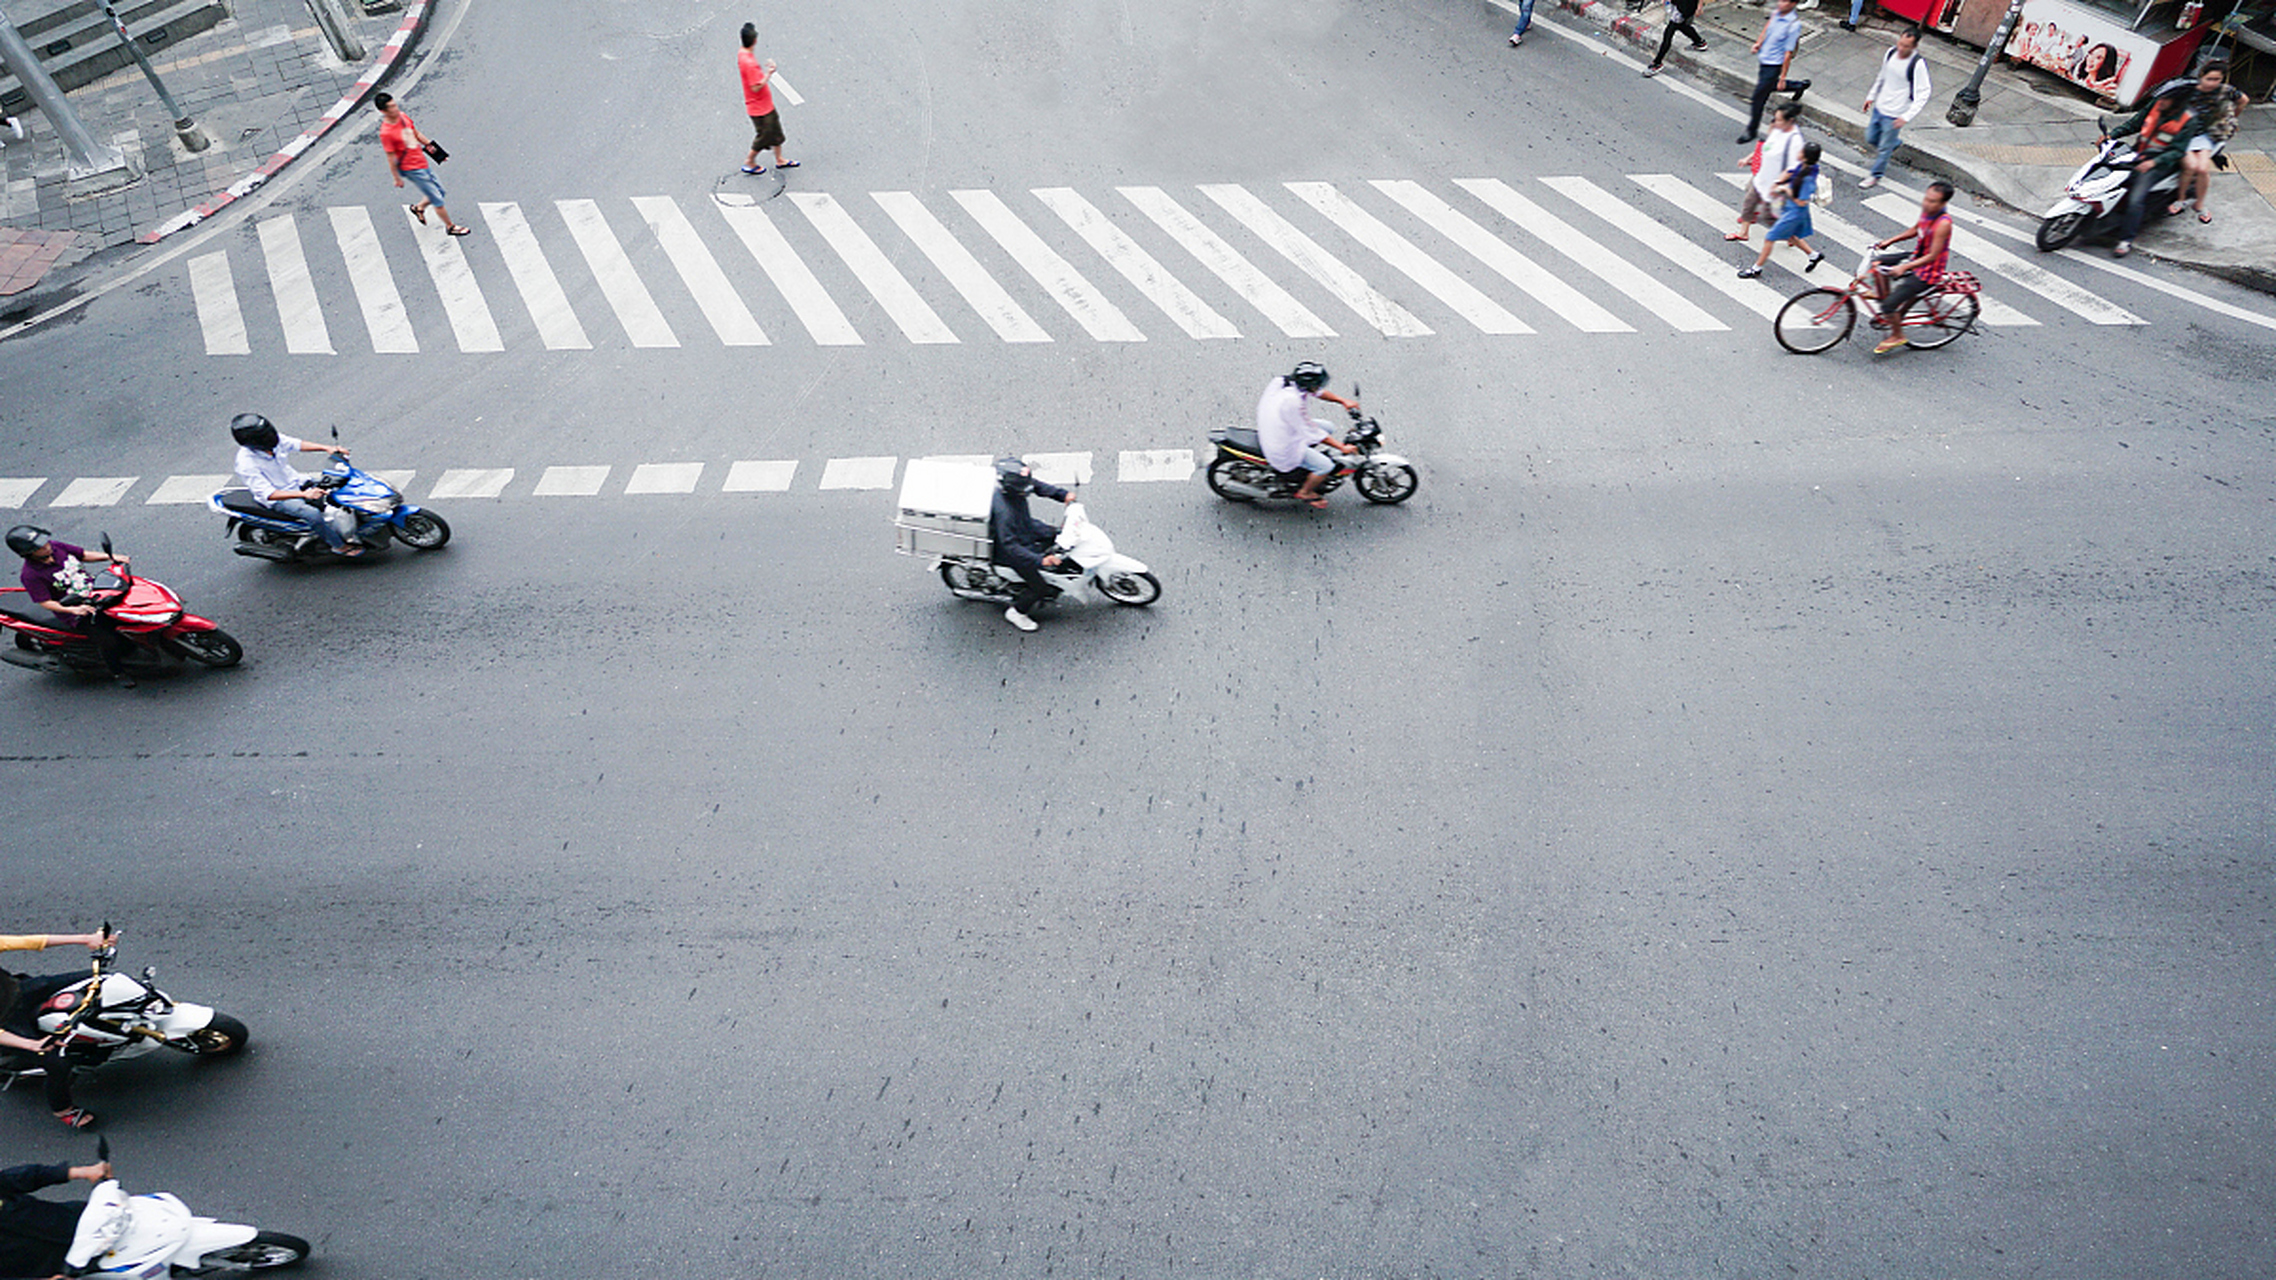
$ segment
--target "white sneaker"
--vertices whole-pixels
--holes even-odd
[[[1006,609],[1005,616],[1006,620],[1023,632],[1035,632],[1038,628],[1038,623],[1033,619],[1020,611],[1015,606]]]
[[[28,135],[20,118],[11,118],[8,123],[15,137],[21,141]]]
[[[1878,175],[1868,174],[1858,184],[1861,189],[1870,189],[1878,186],[1881,180]]]

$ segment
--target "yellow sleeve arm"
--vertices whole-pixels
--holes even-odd
[[[46,949],[49,944],[49,935],[0,935],[0,951],[37,951]]]

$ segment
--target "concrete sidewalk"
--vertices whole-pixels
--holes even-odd
[[[2036,68],[1997,62],[1985,80],[1975,122],[1965,129],[1951,125],[1943,114],[1975,68],[1981,52],[1933,33],[1920,43],[1934,82],[1931,106],[1905,127],[1895,162],[1954,183],[2036,217],[2059,197],[2068,178],[2096,149],[2099,113],[2086,92]],[[2233,167],[2216,175],[2207,205],[2215,221],[2202,225],[2189,215],[2152,222],[2137,242],[2137,252],[2195,267],[2275,293],[2276,289],[2276,111],[2256,102],[2244,115],[2228,150]],[[1828,5],[1800,13],[1806,32],[1792,72],[1815,82],[1805,97],[1804,131],[1824,141],[1843,140],[1862,158],[1866,119],[1859,106],[1905,21],[1871,5],[1856,33],[1838,28],[1848,8]],[[1668,58],[1666,74],[1685,76],[1745,103],[1754,83],[1753,43],[1770,9],[1740,0],[1705,0],[1696,24],[1710,47],[1695,54],[1679,36]],[[1620,0],[1540,0],[1535,17],[1599,32],[1647,63],[1659,47],[1664,10],[1659,0],[1632,11]],[[1731,143],[1738,129],[1718,124],[1711,142],[1731,148],[1735,163],[1744,151]],[[1485,0],[1486,12],[1506,21],[1515,6],[1502,0]]]
[[[324,115],[367,69],[404,17],[400,10],[366,15],[360,4],[346,6],[371,55],[351,66],[336,58],[301,0],[230,0],[231,18],[154,56],[154,64],[172,95],[214,140],[213,147],[195,155],[183,149],[161,104],[140,70],[130,67],[67,94],[90,132],[121,147],[145,176],[128,187],[83,198],[65,196],[65,153],[51,123],[35,110],[23,115],[28,139],[0,138],[0,230],[19,233],[0,247],[1,310],[20,308],[26,292],[45,275],[49,287],[94,253],[125,244],[253,174]],[[28,253],[33,244],[46,259],[40,275],[30,276],[7,255]]]

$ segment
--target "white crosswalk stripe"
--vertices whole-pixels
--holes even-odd
[[[1322,286],[1385,336],[1402,337],[1425,336],[1433,332],[1427,325],[1367,283],[1364,278],[1238,184],[1204,184],[1200,191],[1293,265]]]
[[[790,306],[817,345],[862,345],[861,336],[765,212],[753,203],[735,203],[715,198],[715,207]]]
[[[835,198],[823,193],[790,193],[789,198],[912,343],[925,344],[957,343],[959,339]]]
[[[1146,338],[1110,300],[1087,281],[992,192],[984,190],[956,190],[949,194],[1096,341],[1142,342]]]
[[[1093,476],[1091,451],[1078,452],[1029,452],[1022,455],[1029,463],[1034,477],[1047,483],[1064,486],[1091,484]]]
[[[1615,197],[1590,180],[1579,177],[1544,178],[1545,185],[1589,211],[1707,285],[1767,319],[1774,318],[1785,299],[1758,280],[1738,279],[1734,266]],[[1659,175],[1639,175],[1630,179],[1646,185],[1658,179]]]
[[[1692,332],[1724,330],[1729,327],[1702,309],[1498,179],[1458,179],[1456,184],[1599,278],[1625,294],[1680,331]]]
[[[460,238],[420,226],[406,208],[403,217],[412,234],[441,301],[460,350],[472,354],[504,351],[503,340],[460,244]]]
[[[212,494],[231,483],[231,477],[224,475],[174,475],[165,479],[145,501],[145,505],[204,504]]]
[[[250,342],[238,297],[228,256],[225,251],[206,254],[189,259],[187,266],[200,326],[207,355],[250,355]]]
[[[119,502],[138,480],[137,476],[121,477],[87,477],[72,480],[48,505],[57,508],[111,506]]]
[[[1154,186],[1118,187],[1121,194],[1212,273],[1290,337],[1334,337],[1335,331],[1166,193]]]
[[[618,327],[597,335],[605,345],[674,349],[696,320],[721,347],[775,345],[759,318],[773,301],[729,242],[740,244],[816,346],[863,346],[856,320],[879,313],[915,344],[956,344],[961,340],[935,307],[952,292],[1001,342],[1219,340],[1270,331],[1228,316],[1253,313],[1284,336],[1325,339],[1338,331],[1299,297],[1332,297],[1377,333],[1402,339],[1433,334],[1437,307],[1481,334],[1516,336],[1631,333],[1648,320],[1682,332],[1711,333],[1777,314],[1785,283],[1736,278],[1746,251],[1715,239],[1730,224],[1730,202],[1672,174],[1636,174],[1619,181],[1566,175],[1539,178],[1549,197],[1504,179],[1461,179],[1444,186],[1386,178],[1355,186],[1303,180],[1260,191],[1229,183],[1198,185],[1199,206],[1152,186],[1125,186],[1112,210],[1068,186],[1031,190],[1048,215],[1027,213],[1009,193],[963,188],[944,193],[953,213],[908,191],[874,192],[859,210],[826,193],[793,192],[773,209],[748,194],[706,196],[716,219],[664,195],[554,201],[556,212],[534,221],[510,201],[480,205],[490,235],[467,242],[354,205],[326,210],[338,258],[321,242],[308,251],[292,214],[257,219],[237,245],[188,258],[185,269],[205,350],[213,355],[336,353],[327,312],[354,306],[362,325],[349,346],[379,355],[434,350],[433,320],[447,321],[460,352],[498,352],[529,340],[530,328],[502,335],[488,295],[502,266],[547,351],[592,350],[595,309],[604,302]],[[1955,237],[1955,257],[2015,286],[1982,300],[1986,325],[2040,325],[2013,303],[2044,300],[2073,320],[2108,326],[2143,325],[2142,317],[2056,272],[2067,258],[2030,259],[1976,233],[2006,227],[1976,222]],[[1854,251],[1874,234],[1820,207],[1814,243]],[[236,285],[249,246],[277,307],[243,308]],[[1910,218],[1910,206],[1887,192],[1864,202],[1873,217]],[[869,297],[850,314],[835,295],[841,266]],[[1373,281],[1344,256],[1355,245],[1396,274]],[[1801,254],[1782,251],[1770,260],[1781,275],[1800,276]],[[647,229],[629,241],[618,238],[628,216]],[[1706,188],[1744,182],[1743,174],[1713,174]],[[1808,280],[1833,285],[1846,261]],[[400,246],[408,234],[428,280]],[[2156,284],[2134,271],[2113,278]],[[1030,311],[1038,294],[1055,306]]]
[[[1195,339],[1238,338],[1236,328],[1176,279],[1138,243],[1110,222],[1100,210],[1071,188],[1037,188],[1033,193],[1133,286],[1185,332]]]
[[[891,487],[898,467],[898,458],[893,456],[830,458],[825,465],[818,487],[825,490],[840,489],[883,489]]]
[[[768,345],[770,341],[677,203],[666,197],[636,197],[632,200],[724,346]]]
[[[635,348],[674,348],[681,345],[595,201],[590,199],[557,199],[556,206],[610,306]]]
[[[1416,182],[1377,180],[1373,185],[1455,244],[1583,332],[1634,332],[1632,327],[1457,210]]]
[[[288,351],[294,354],[335,354],[293,215],[283,214],[260,220],[256,226]]]
[[[481,203],[480,209],[545,347],[549,350],[586,350],[592,346],[551,265],[517,203]]]
[[[605,484],[611,470],[610,466],[570,465],[547,467],[533,489],[533,496],[589,496],[599,493]]]
[[[1530,334],[1536,331],[1398,233],[1325,182],[1291,182],[1283,185],[1345,232],[1483,332],[1491,334]]]
[[[430,500],[494,498],[499,497],[514,477],[515,471],[511,468],[447,470],[438,478],[429,495]]]
[[[722,489],[722,493],[767,492],[781,492],[789,489],[796,474],[798,463],[793,460],[745,460],[731,463]]]
[[[911,192],[872,192],[872,197],[983,320],[1006,342],[1039,343],[1052,341],[1051,336],[1032,319],[975,258]]]
[[[2146,325],[2142,318],[1959,226],[1956,218],[1950,246],[1954,254],[1979,264],[1998,275],[2098,325]],[[1865,202],[1867,207],[1905,226],[1917,221],[1918,206],[1886,192]]]
[[[405,306],[388,268],[369,209],[361,206],[336,206],[327,211],[375,353],[416,353],[419,349]]]
[[[1125,450],[1118,453],[1118,480],[1125,482],[1182,482],[1190,479],[1196,467],[1193,451],[1189,449],[1158,449],[1154,450]]]
[[[627,495],[650,494],[682,494],[694,492],[701,479],[704,463],[661,463],[641,464],[635,467],[624,490]]]

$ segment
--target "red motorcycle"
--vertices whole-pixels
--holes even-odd
[[[114,625],[124,644],[119,658],[129,674],[145,673],[184,659],[215,668],[235,666],[243,656],[241,644],[211,621],[184,611],[179,595],[159,582],[134,576],[128,566],[106,565],[115,585],[96,588],[64,603],[93,605]],[[13,649],[0,649],[0,661],[33,670],[103,674],[105,666],[90,633],[56,626],[54,615],[44,618],[0,605],[0,627],[13,633]],[[0,588],[0,596],[24,593],[21,587]],[[102,542],[106,554],[111,548],[107,535]]]

